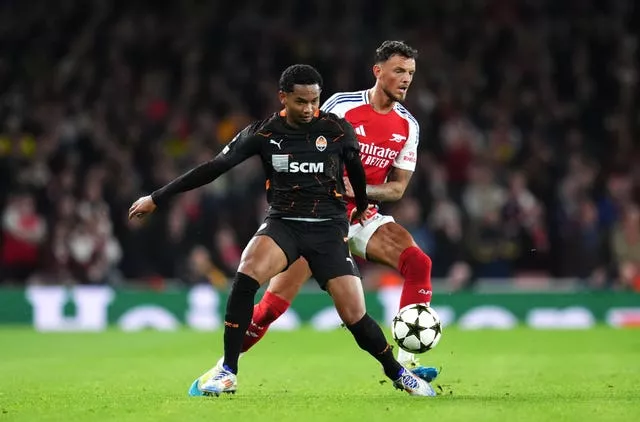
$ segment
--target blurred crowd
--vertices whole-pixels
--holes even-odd
[[[317,66],[325,78],[325,99],[334,92],[364,89],[372,85],[371,65],[374,49],[385,39],[403,39],[419,50],[418,68],[406,105],[422,125],[418,167],[403,201],[383,207],[408,229],[433,260],[433,276],[446,280],[455,288],[469,287],[478,279],[573,278],[592,288],[640,289],[640,180],[638,51],[640,10],[633,0],[449,0],[445,2],[424,0],[199,1],[11,0],[0,2],[0,206],[1,214],[0,283],[108,283],[116,285],[135,280],[158,286],[170,278],[189,284],[207,281],[223,287],[239,262],[241,250],[258,226],[266,209],[260,163],[250,160],[208,186],[183,195],[147,221],[127,222],[127,208],[138,196],[149,193],[191,167],[215,155],[247,123],[277,110],[277,77],[286,66],[300,61]],[[366,286],[374,288],[382,277],[365,277],[372,265],[362,263]]]

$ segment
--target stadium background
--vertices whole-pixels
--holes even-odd
[[[186,194],[144,223],[125,220],[132,200],[155,189],[190,167],[213,156],[248,122],[277,110],[276,84],[279,73],[290,64],[301,61],[318,67],[325,79],[324,99],[334,92],[369,88],[373,51],[385,39],[403,39],[419,50],[418,69],[406,105],[422,125],[418,167],[403,201],[384,206],[433,259],[434,302],[451,321],[474,309],[483,312],[468,325],[510,326],[515,321],[542,321],[542,325],[590,326],[599,319],[614,324],[638,324],[640,282],[640,213],[638,25],[640,10],[632,0],[446,1],[230,1],[6,1],[0,2],[0,208],[2,215],[0,254],[0,323],[45,323],[44,329],[102,328],[105,322],[118,322],[136,304],[154,304],[138,321],[162,328],[189,321],[189,310],[202,308],[201,325],[215,327],[217,314],[206,311],[220,306],[243,247],[261,221],[265,207],[261,168],[252,160],[206,187]],[[380,318],[397,291],[398,275],[360,261],[370,306]],[[320,310],[328,303],[311,281],[298,309]]]

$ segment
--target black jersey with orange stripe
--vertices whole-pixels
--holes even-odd
[[[265,172],[270,217],[319,218],[346,219],[346,204],[342,197],[345,191],[342,177],[345,166],[358,203],[365,209],[367,204],[364,172],[359,156],[359,147],[354,130],[347,121],[330,113],[320,112],[311,122],[297,127],[289,126],[283,113],[276,113],[266,120],[254,122],[241,131],[214,159],[195,168],[152,194],[154,200],[159,206],[176,193],[186,191],[210,182],[226,171],[254,155],[260,156]]]

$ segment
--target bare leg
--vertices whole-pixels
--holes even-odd
[[[263,338],[267,331],[270,325],[286,311],[297,294],[306,281],[312,276],[307,261],[303,258],[299,258],[285,271],[272,278],[266,291],[259,303],[254,306],[253,318],[244,338],[241,352],[246,352]]]
[[[381,263],[398,270],[404,278],[404,284],[399,306],[401,308],[413,303],[430,303],[432,294],[431,275],[432,262],[430,258],[417,246],[409,232],[399,224],[391,222],[380,226],[371,237],[366,247],[367,258],[372,261]]]
[[[393,268],[398,269],[404,278],[404,283],[399,305],[400,309],[408,305],[416,303],[430,303],[432,294],[431,277],[431,268],[432,264],[430,258],[419,249],[408,231],[399,224],[392,222],[381,226],[374,232],[367,245],[366,253],[369,260],[381,263]],[[398,358],[401,363],[411,366],[416,364],[415,355],[400,349],[398,349]]]
[[[379,227],[374,233],[367,244],[366,250],[367,260],[380,263],[395,269],[399,267],[400,257],[404,250],[413,246],[417,246],[410,233],[398,223],[390,222]]]
[[[339,315],[354,337],[358,345],[382,364],[385,374],[394,381],[400,377],[403,369],[393,356],[391,347],[388,343],[381,328],[366,312],[364,296],[360,279],[355,276],[348,275],[331,279],[327,284],[327,289],[333,300]]]

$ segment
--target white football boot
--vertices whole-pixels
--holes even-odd
[[[435,391],[428,382],[415,375],[409,370],[403,367],[402,371],[399,378],[393,382],[394,388],[405,391],[409,394],[415,396],[427,396],[432,397],[437,395]]]
[[[194,380],[189,389],[188,394],[190,396],[195,397],[207,395],[202,389],[202,386],[214,376],[224,369],[223,366],[224,356],[217,361],[216,365]]]
[[[217,372],[213,372],[209,378],[204,383],[200,384],[199,388],[203,395],[213,395],[218,396],[222,393],[228,393],[235,394],[237,387],[237,376],[225,368],[220,368]]]

